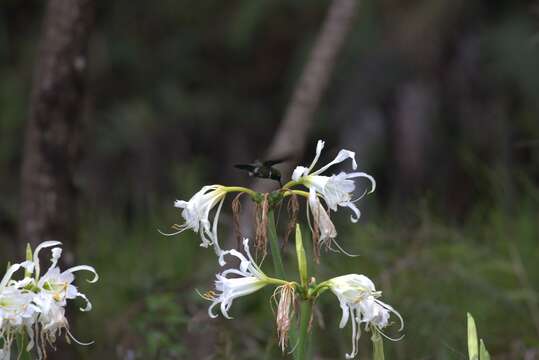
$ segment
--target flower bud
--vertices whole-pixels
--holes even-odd
[[[300,277],[301,285],[306,288],[308,281],[308,273],[306,256],[304,247],[303,247],[301,230],[299,225],[296,225],[296,251],[298,262],[298,266]]]

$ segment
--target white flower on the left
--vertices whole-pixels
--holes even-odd
[[[213,245],[216,253],[220,258],[221,263],[223,252],[219,246],[218,239],[217,228],[219,217],[223,203],[227,193],[227,187],[220,185],[210,185],[202,187],[189,201],[179,200],[175,200],[174,207],[183,209],[181,214],[185,221],[182,225],[175,225],[174,228],[176,231],[172,233],[160,233],[170,236],[179,234],[188,229],[190,229],[197,233],[199,233],[202,241],[200,246],[205,247]],[[213,221],[213,224],[210,220],[210,211],[216,206],[217,207]]]
[[[3,341],[3,347],[0,353],[0,360],[9,359],[13,337],[19,334],[27,336],[28,344],[25,349],[18,349],[30,351],[36,346],[38,358],[46,357],[46,344],[53,346],[57,337],[64,329],[69,337],[80,344],[69,332],[69,324],[65,314],[65,308],[68,300],[80,297],[87,303],[80,311],[91,311],[91,305],[86,296],[78,291],[73,282],[75,278],[74,273],[82,270],[91,272],[94,276],[89,282],[93,283],[98,281],[98,275],[93,267],[85,265],[76,266],[63,271],[59,269],[58,262],[62,253],[59,241],[45,241],[38,246],[32,257],[31,250],[26,261],[11,266],[0,283],[0,337]],[[39,254],[42,249],[52,247],[51,263],[47,271],[41,277],[41,268],[39,258]],[[21,269],[24,269],[24,278],[20,280],[12,280],[13,275]]]

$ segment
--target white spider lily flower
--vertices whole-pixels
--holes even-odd
[[[4,326],[19,327],[25,324],[25,320],[31,318],[36,310],[36,307],[32,304],[33,294],[29,292],[18,289],[14,287],[6,287],[0,294],[0,328],[4,329]]]
[[[340,328],[345,327],[351,317],[352,325],[352,352],[346,355],[346,359],[352,359],[358,354],[358,343],[361,333],[361,324],[365,324],[365,330],[376,332],[391,340],[400,340],[390,338],[381,331],[389,324],[389,318],[391,313],[395,314],[398,318],[401,324],[399,331],[403,329],[404,323],[400,314],[390,306],[377,299],[382,293],[376,290],[374,284],[369,278],[363,275],[353,274],[349,274],[331,279],[327,283],[331,291],[338,297],[342,311],[342,317],[340,323]]]
[[[354,202],[362,198],[365,194],[374,192],[376,187],[376,183],[373,177],[366,173],[362,172],[354,172],[350,173],[342,172],[336,175],[329,176],[320,175],[333,165],[343,162],[348,159],[352,159],[352,166],[353,170],[357,169],[357,165],[354,152],[347,150],[341,150],[334,160],[314,172],[313,169],[317,162],[324,147],[324,141],[320,140],[317,142],[316,155],[313,161],[309,167],[297,166],[292,175],[292,180],[309,188],[312,193],[314,191],[322,197],[332,211],[337,211],[337,206],[347,207],[354,213],[351,217],[351,222],[357,222],[361,214]],[[369,180],[371,184],[371,189],[367,191],[357,199],[352,199],[352,195],[355,189],[354,178],[365,178]]]
[[[86,265],[81,265],[73,267],[61,272],[58,266],[58,262],[62,254],[62,248],[53,246],[62,245],[57,241],[47,241],[40,244],[36,249],[33,256],[33,266],[27,266],[31,273],[32,267],[35,271],[35,285],[39,290],[39,294],[44,293],[50,295],[60,306],[65,306],[68,299],[74,299],[78,297],[82,298],[86,303],[85,307],[79,309],[82,311],[90,311],[92,307],[87,297],[78,291],[77,287],[72,284],[75,279],[74,273],[80,271],[90,271],[93,275],[93,279],[87,280],[90,284],[99,281],[99,276],[93,267]],[[51,252],[51,263],[47,271],[40,278],[40,267],[39,254],[42,249],[52,247]]]
[[[22,268],[21,264],[15,264],[10,266],[0,283],[0,331],[3,331],[5,325],[8,324],[12,326],[19,326],[23,324],[25,319],[30,318],[35,310],[35,307],[31,304],[33,293],[23,289],[18,285],[27,284],[29,283],[26,281],[17,281],[11,280],[11,276],[21,268]]]
[[[55,342],[57,334],[68,327],[68,321],[65,315],[65,306],[56,300],[53,295],[49,293],[41,292],[34,297],[34,302],[38,308],[39,316],[38,321],[41,326],[41,332],[49,343],[53,344]]]
[[[228,319],[232,319],[228,312],[233,302],[236,298],[251,294],[261,289],[269,284],[284,284],[287,282],[267,277],[255,262],[249,250],[248,239],[244,239],[243,243],[245,252],[247,257],[241,253],[233,249],[224,252],[224,255],[231,255],[240,260],[239,269],[232,268],[226,270],[221,273],[216,275],[215,287],[219,294],[211,291],[203,295],[204,298],[213,302],[208,309],[208,313],[210,317],[215,318],[219,315],[213,313],[215,306],[220,305],[220,310],[224,317]],[[227,277],[231,274],[239,276],[237,277]]]
[[[82,298],[87,305],[79,310],[84,311],[91,311],[91,304],[85,295],[79,292],[73,284],[75,278],[74,274],[79,271],[90,271],[94,276],[90,283],[98,282],[98,275],[93,267],[86,265],[75,266],[64,271],[60,270],[58,264],[62,251],[60,247],[61,243],[57,241],[45,241],[38,245],[33,254],[30,247],[27,248],[27,260],[21,263],[10,266],[0,282],[0,339],[3,346],[0,352],[0,360],[9,360],[12,342],[16,335],[25,333],[28,339],[28,343],[25,350],[29,352],[35,347],[37,348],[37,357],[41,359],[46,356],[46,344],[53,346],[57,337],[64,329],[69,337],[79,344],[86,345],[75,339],[69,331],[69,324],[64,312],[68,299]],[[39,254],[44,248],[51,248],[50,266],[45,273],[41,275],[41,268]],[[24,278],[20,280],[13,280],[12,276],[20,269],[24,269]]]
[[[189,201],[179,200],[175,201],[174,206],[178,208],[183,209],[181,214],[185,221],[183,225],[175,225],[174,227],[177,231],[170,233],[164,233],[160,231],[163,235],[171,236],[179,234],[188,229],[200,234],[202,242],[199,246],[206,247],[213,245],[217,254],[220,258],[222,264],[222,251],[218,243],[217,226],[220,213],[227,191],[227,187],[220,185],[209,185],[201,188]],[[217,205],[217,209],[212,224],[209,218],[211,210]]]
[[[36,322],[39,326],[39,339],[46,342],[53,347],[58,335],[64,330],[69,337],[77,343],[81,345],[88,345],[92,343],[83,343],[77,340],[69,331],[69,323],[65,313],[65,308],[67,305],[67,300],[71,300],[79,297],[85,301],[86,305],[80,308],[81,311],[90,311],[92,306],[88,298],[73,285],[75,278],[75,273],[79,271],[87,271],[93,274],[93,279],[87,280],[90,284],[99,281],[99,276],[93,267],[86,265],[80,265],[69,268],[67,270],[61,271],[58,265],[63,250],[56,246],[62,243],[55,241],[47,241],[40,244],[36,249],[33,256],[33,267],[35,271],[35,285],[37,292],[33,297],[32,301],[36,308],[37,316]],[[52,247],[51,251],[50,266],[44,274],[40,277],[40,268],[39,253],[42,249]],[[41,343],[38,347],[38,354],[46,354],[45,344]]]

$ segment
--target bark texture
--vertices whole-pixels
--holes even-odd
[[[95,4],[93,0],[50,0],[47,4],[40,45],[33,83],[29,116],[26,129],[22,171],[21,208],[19,231],[21,245],[28,243],[35,244],[48,239],[54,239],[67,243],[74,242],[76,225],[76,188],[74,182],[74,170],[80,157],[81,118],[84,101],[84,83],[87,64],[87,48],[93,21]]]

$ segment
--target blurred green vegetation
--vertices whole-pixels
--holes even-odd
[[[472,312],[481,329],[481,335],[492,354],[501,359],[521,358],[526,350],[539,348],[538,295],[539,274],[536,264],[539,254],[539,209],[535,200],[523,200],[517,211],[508,212],[498,208],[479,209],[459,227],[436,215],[424,202],[405,223],[392,217],[366,215],[361,225],[347,223],[347,217],[339,213],[339,242],[349,251],[361,254],[356,259],[326,252],[320,265],[309,264],[314,276],[321,280],[347,273],[362,273],[372,277],[383,291],[384,300],[400,311],[406,322],[404,339],[396,343],[386,343],[386,358],[397,359],[466,359],[466,311]],[[235,320],[204,320],[208,304],[196,294],[195,289],[203,292],[211,288],[216,266],[213,250],[198,248],[199,239],[189,233],[170,238],[156,234],[155,225],[175,215],[172,209],[151,223],[142,218],[132,230],[110,220],[88,221],[79,252],[83,263],[95,264],[102,278],[99,286],[89,286],[85,291],[92,294],[95,309],[78,317],[77,336],[96,340],[96,344],[85,351],[91,359],[98,353],[109,354],[113,345],[118,354],[125,355],[130,350],[139,358],[188,358],[193,343],[186,341],[188,331],[203,336],[210,334],[217,337],[214,344],[218,358],[256,359],[265,353],[267,359],[282,358],[274,342],[275,332],[269,299],[271,290],[236,300],[231,312]],[[328,292],[320,299],[314,322],[315,350],[323,358],[331,359],[346,352],[350,345],[350,329],[337,329],[341,312],[336,298]],[[296,268],[293,245],[285,249],[289,272]],[[362,341],[360,357],[369,358],[371,348],[367,334]],[[266,261],[264,266],[268,274],[273,274],[271,262]],[[218,336],[202,328],[218,328]],[[367,213],[370,198],[362,206]],[[222,235],[227,233],[226,226],[222,226]]]

